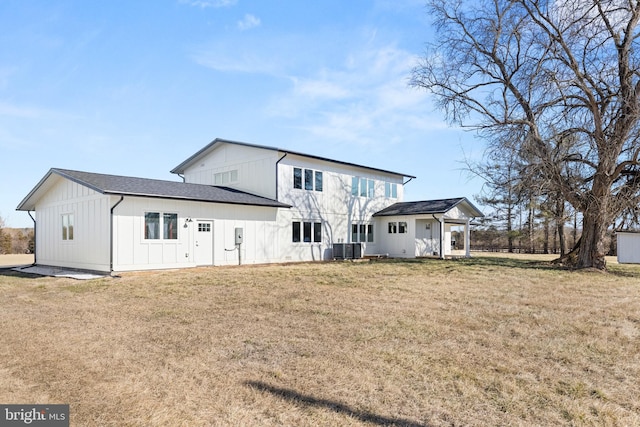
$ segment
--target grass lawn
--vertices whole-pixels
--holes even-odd
[[[465,260],[376,261],[205,268],[174,271],[127,273],[120,277],[86,281],[28,276],[0,269],[0,403],[69,403],[72,426],[170,426],[249,425],[334,426],[381,425],[417,426],[466,425],[640,425],[640,266],[612,265],[610,273],[564,271],[526,258],[477,257]]]

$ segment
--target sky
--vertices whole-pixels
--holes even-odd
[[[28,213],[14,209],[51,167],[101,173],[180,181],[170,170],[214,139],[219,138],[271,146],[416,176],[405,188],[405,201],[474,196],[481,192],[482,182],[464,170],[464,159],[481,157],[484,145],[474,134],[449,126],[428,92],[408,86],[410,72],[434,33],[423,0],[321,0],[114,0],[98,2],[79,0],[1,0],[0,9],[0,215],[8,227],[33,227]]]

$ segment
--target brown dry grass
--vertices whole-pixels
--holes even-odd
[[[479,257],[470,260],[299,264],[138,273],[91,281],[20,276],[5,270],[0,276],[0,403],[70,403],[73,426],[169,425],[174,426],[239,425],[390,425],[421,426],[460,425],[640,425],[640,267],[616,265],[609,274],[563,271],[522,259]]]

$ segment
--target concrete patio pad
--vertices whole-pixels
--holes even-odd
[[[108,274],[103,274],[78,271],[54,267],[40,266],[31,266],[12,268],[15,271],[32,274],[55,277],[66,277],[81,280],[87,280],[108,277]]]

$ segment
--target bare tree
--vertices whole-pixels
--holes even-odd
[[[605,238],[607,230],[628,205],[638,205],[640,185],[640,154],[638,93],[640,89],[640,61],[637,42],[640,7],[638,0],[588,0],[573,2],[542,0],[429,0],[429,6],[438,32],[436,42],[428,45],[426,54],[413,70],[411,85],[432,91],[450,121],[479,131],[482,136],[494,141],[516,130],[526,134],[518,148],[523,159],[547,180],[549,188],[561,195],[582,217],[582,236],[571,259],[576,267],[605,269]]]

